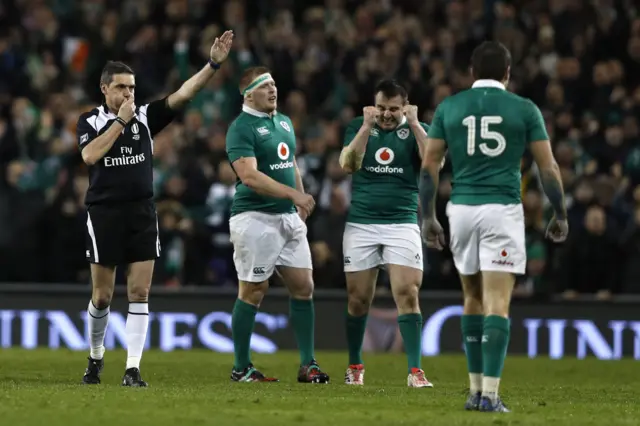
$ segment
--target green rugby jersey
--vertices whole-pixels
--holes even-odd
[[[258,170],[280,183],[295,188],[296,182],[294,164],[294,157],[296,150],[296,141],[293,126],[289,116],[276,112],[271,116],[243,105],[243,111],[229,126],[226,136],[226,152],[231,163],[242,157],[255,157]],[[268,213],[288,213],[296,211],[293,202],[287,199],[281,199],[260,195],[245,185],[238,179],[231,209],[231,216],[248,211],[256,211]]]
[[[405,119],[402,123],[392,130],[385,131],[376,124],[371,130],[361,169],[352,175],[352,199],[347,221],[355,223],[372,224],[418,223],[417,217],[418,201],[418,184],[421,162],[418,146],[414,135]],[[357,134],[363,123],[363,117],[357,117],[350,122],[344,135],[344,146],[348,146]],[[420,123],[425,130],[429,131],[429,125]]]
[[[490,204],[521,204],[521,159],[528,144],[536,141],[549,139],[541,113],[533,102],[505,90],[503,83],[492,80],[477,80],[471,88],[447,98],[437,107],[429,132],[431,138],[442,139],[446,142],[453,172],[451,202],[455,204],[475,205]]]

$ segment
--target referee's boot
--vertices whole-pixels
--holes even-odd
[[[104,360],[102,359],[98,360],[88,357],[88,365],[86,369],[82,380],[83,384],[101,384],[100,374],[104,366]]]
[[[299,370],[298,377],[298,382],[303,383],[318,383],[325,384],[329,383],[330,379],[328,375],[321,370],[316,360],[312,360],[309,364],[301,366]]]
[[[148,384],[141,377],[139,368],[130,368],[125,371],[122,382],[122,386],[135,387],[148,387]]]

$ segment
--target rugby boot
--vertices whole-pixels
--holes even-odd
[[[148,387],[148,385],[141,377],[139,368],[130,368],[126,370],[122,380],[122,386],[135,387]]]
[[[346,371],[345,376],[345,384],[350,385],[364,385],[364,376],[365,370],[363,364],[357,364],[353,365],[349,365]]]
[[[430,389],[434,385],[426,378],[422,369],[412,368],[410,374],[408,375],[407,382],[408,387],[420,388],[429,387]]]
[[[303,383],[329,383],[330,379],[328,375],[321,370],[318,364],[314,359],[309,364],[301,366],[298,373],[298,382]]]
[[[468,411],[475,411],[479,410],[479,407],[481,399],[481,392],[477,392],[474,394],[470,393],[466,402],[464,406],[464,409]]]
[[[231,380],[237,382],[277,382],[280,381],[276,378],[271,377],[267,377],[259,371],[250,363],[244,370],[238,371],[232,368],[231,376]]]
[[[490,399],[491,398],[486,397],[482,397],[480,403],[479,407],[479,411],[484,412],[507,413],[511,412],[503,403],[500,398],[497,398],[495,402]]]
[[[88,357],[88,365],[86,369],[82,380],[83,384],[101,384],[100,374],[104,366],[104,360],[102,359],[98,360]]]

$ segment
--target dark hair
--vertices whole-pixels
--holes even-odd
[[[393,79],[384,79],[377,84],[375,88],[375,95],[380,93],[387,98],[392,98],[398,96],[400,96],[405,103],[407,101],[408,95],[406,89],[395,80]]]
[[[257,66],[255,67],[251,67],[246,69],[242,74],[239,81],[239,87],[240,93],[243,93],[245,89],[249,86],[254,79],[260,75],[267,73],[270,73],[270,71],[267,67],[261,66]]]
[[[472,74],[475,79],[490,79],[499,81],[503,81],[507,75],[508,70],[511,65],[511,55],[508,49],[501,43],[493,41],[485,41],[474,49],[471,59]]]
[[[104,67],[101,74],[100,83],[101,84],[109,85],[113,80],[113,76],[117,74],[127,74],[136,75],[132,69],[132,68],[122,62],[116,61],[108,61]]]

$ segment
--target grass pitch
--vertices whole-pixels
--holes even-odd
[[[633,425],[637,425],[639,416],[640,366],[632,360],[613,362],[567,359],[557,361],[509,357],[500,394],[514,413],[498,415],[463,411],[467,382],[466,365],[463,356],[445,356],[423,359],[423,366],[429,378],[436,386],[432,389],[410,389],[406,387],[406,366],[404,355],[366,355],[367,370],[365,387],[349,387],[342,383],[347,358],[344,353],[319,353],[317,359],[333,379],[329,385],[296,384],[298,358],[296,353],[282,352],[275,355],[254,355],[254,361],[261,370],[280,378],[280,383],[231,383],[229,379],[232,355],[197,351],[164,353],[152,351],[144,353],[142,375],[151,385],[146,389],[130,389],[119,386],[124,367],[125,353],[121,351],[107,353],[102,386],[79,386],[86,363],[86,353],[40,350],[0,350],[0,424],[7,426],[63,426],[102,424],[146,426],[237,425],[368,425]]]

